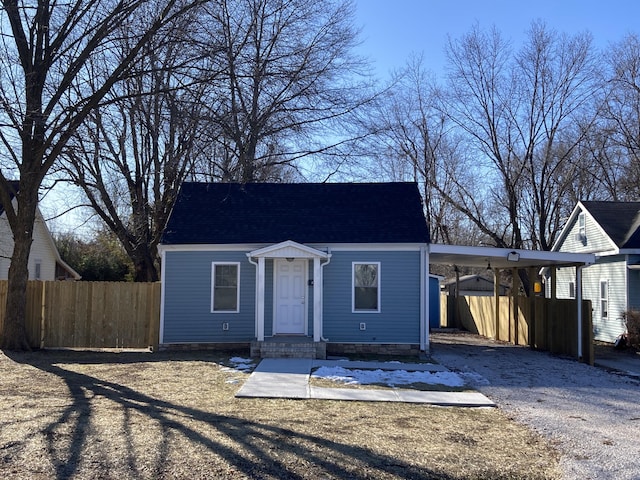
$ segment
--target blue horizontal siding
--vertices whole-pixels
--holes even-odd
[[[420,251],[399,251],[395,252],[375,251],[338,251],[332,253],[331,262],[324,269],[324,291],[323,334],[331,343],[420,343]],[[352,262],[380,262],[380,313],[352,313]],[[360,322],[366,323],[366,330],[360,330]]]
[[[343,252],[333,252],[331,261],[324,269],[323,335],[331,342],[342,343],[418,343],[420,327],[420,255],[418,251],[385,252],[381,251]],[[165,254],[163,343],[245,342],[255,338],[255,266],[248,261],[245,252],[184,252],[169,251]],[[240,266],[240,308],[238,313],[211,313],[211,266],[212,262],[238,262]],[[380,262],[381,299],[379,313],[352,313],[352,263],[354,262]],[[273,261],[269,259],[265,263],[265,336],[271,336],[273,323]],[[313,289],[308,285],[308,334],[313,335]],[[309,262],[309,278],[312,278],[313,264]],[[366,323],[366,331],[359,330],[361,321]],[[229,323],[229,331],[222,330],[223,323]]]
[[[429,277],[429,328],[440,328],[440,284],[438,279],[433,277]]]
[[[256,273],[255,266],[249,262],[244,252],[180,252],[168,251],[165,255],[163,268],[165,272],[164,281],[164,328],[163,343],[195,342],[199,343],[248,341],[255,338],[255,281]],[[211,313],[211,281],[212,262],[238,262],[240,266],[240,297],[238,313]],[[223,331],[223,323],[229,323],[228,331]]]

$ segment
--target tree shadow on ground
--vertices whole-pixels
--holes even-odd
[[[257,478],[301,479],[306,478],[349,478],[353,479],[376,478],[453,479],[454,477],[413,465],[363,446],[333,441],[323,437],[236,416],[219,414],[152,397],[126,386],[89,375],[68,370],[53,363],[43,362],[41,356],[40,361],[29,363],[39,369],[62,379],[68,389],[71,403],[42,430],[56,479],[66,479],[78,475],[82,466],[84,451],[96,438],[92,425],[97,413],[94,406],[96,399],[105,399],[112,402],[124,412],[121,434],[126,447],[122,459],[132,476],[154,478],[172,476],[165,469],[173,448],[173,440],[179,436],[188,439],[189,448],[204,449],[209,456],[221,457],[237,477]],[[130,421],[134,416],[143,418],[153,424],[159,438],[154,438],[154,463],[150,476],[148,471],[140,473],[140,464],[143,460],[138,458],[134,447],[136,432],[141,424]],[[304,461],[306,468],[291,467],[291,457]],[[107,470],[95,473],[108,477],[113,476]],[[203,471],[206,477],[214,478],[216,473]],[[26,357],[16,356],[16,362],[24,362]],[[206,468],[206,461],[199,464]]]

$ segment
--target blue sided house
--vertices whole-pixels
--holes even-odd
[[[350,352],[411,353],[428,350],[429,310],[429,234],[417,185],[412,183],[237,184],[184,182],[161,240],[162,272],[162,292],[160,338],[161,348],[251,346],[252,355],[270,356],[269,349],[291,349],[283,356],[303,356],[302,349],[311,348],[314,356]]]

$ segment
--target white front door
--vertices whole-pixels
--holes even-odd
[[[274,334],[281,334],[302,335],[306,333],[305,325],[306,299],[306,279],[307,261],[302,259],[290,261],[278,258],[275,262]]]

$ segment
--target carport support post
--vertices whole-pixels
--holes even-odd
[[[583,330],[582,307],[582,266],[576,266],[576,278],[575,282],[576,288],[577,312],[577,354],[579,362],[583,362]]]
[[[455,294],[454,298],[455,300],[455,313],[454,328],[461,328],[460,315],[460,303],[459,299],[460,297],[459,293],[460,283],[460,277],[459,270],[457,266],[455,266],[454,269],[456,277],[456,281]]]
[[[520,284],[519,279],[518,272],[517,268],[512,268],[512,289],[513,311],[513,343],[518,346],[518,324],[519,326],[518,317],[518,300]],[[511,333],[509,339],[512,340]],[[511,321],[510,324],[511,327]]]
[[[556,345],[557,325],[555,319],[556,314],[557,284],[557,266],[551,266],[550,271],[550,279],[551,283],[550,292],[550,300],[545,321],[547,340],[547,348],[552,353],[557,353]]]
[[[536,295],[535,288],[536,282],[537,284],[536,270],[534,267],[530,267],[528,272],[530,288],[529,294],[529,298],[528,319],[529,317],[528,328],[529,346],[532,348],[536,348],[536,328],[535,305]]]
[[[495,318],[495,340],[500,340],[500,306],[500,271],[497,267],[493,270],[494,276],[494,296]]]

